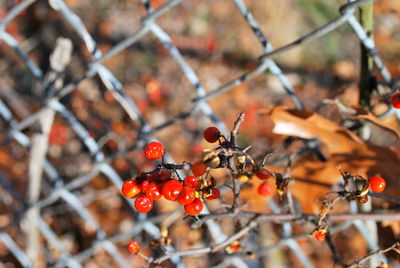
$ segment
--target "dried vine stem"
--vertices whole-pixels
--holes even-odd
[[[330,233],[329,230],[326,234],[326,241],[333,255],[335,262],[340,264],[342,267],[346,267],[346,265],[342,259],[341,258],[337,249],[332,240],[332,238]]]
[[[190,256],[209,253],[216,252],[226,247],[247,234],[249,232],[259,224],[257,220],[259,216],[256,215],[238,232],[219,243],[213,246],[201,248],[172,252],[158,258],[152,260],[152,263],[159,264],[165,261],[174,257]]]
[[[381,249],[374,251],[362,258],[358,260],[353,262],[345,267],[348,268],[355,268],[359,266],[364,262],[371,258],[375,255],[379,254],[383,254],[393,250],[399,254],[400,254],[400,242],[396,242],[396,243],[389,247],[385,249]]]
[[[241,124],[244,120],[245,114],[243,113],[239,113],[238,116],[237,120],[235,121],[234,126],[230,134],[230,143],[232,147],[236,146],[236,138],[238,134],[238,131]]]

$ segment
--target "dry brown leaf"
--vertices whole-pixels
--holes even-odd
[[[389,131],[395,135],[396,135],[398,139],[400,136],[400,132],[395,128],[388,124],[387,122],[379,120],[376,116],[365,110],[363,107],[359,106],[354,106],[352,107],[356,112],[357,113],[353,116],[357,119],[366,120],[388,131]]]
[[[291,170],[291,175],[298,180],[291,183],[293,194],[301,201],[303,208],[306,212],[314,212],[314,207],[318,205],[317,200],[322,198],[329,190],[327,186],[335,183],[341,178],[339,168],[346,171],[366,177],[379,174],[385,178],[391,187],[387,187],[385,194],[395,196],[399,193],[400,161],[394,152],[387,148],[366,143],[359,138],[352,132],[312,112],[301,110],[292,110],[281,107],[276,107],[271,109],[262,111],[268,118],[274,122],[273,132],[279,134],[305,138],[317,138],[326,146],[329,153],[327,162],[322,162],[309,155],[298,160]]]
[[[395,235],[398,236],[400,235],[400,222],[398,221],[386,220],[381,222],[383,228],[384,227],[390,227]]]

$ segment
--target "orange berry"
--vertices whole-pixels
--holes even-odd
[[[138,196],[135,201],[134,204],[134,205],[138,212],[142,213],[146,213],[150,211],[153,207],[153,199],[147,196],[142,194],[143,195]]]
[[[145,155],[147,159],[153,160],[161,158],[164,154],[164,147],[161,143],[157,142],[152,142],[148,144],[145,149]]]
[[[203,205],[202,201],[198,198],[195,198],[193,202],[184,206],[185,212],[189,215],[194,216],[199,214],[203,209]]]
[[[133,240],[129,242],[127,248],[128,246],[128,250],[133,254],[137,254],[139,252],[140,248],[140,246],[138,242],[134,240]]]
[[[125,197],[129,198],[133,198],[137,196],[140,192],[140,187],[138,183],[134,180],[128,180],[124,182],[122,186],[122,193]]]
[[[208,196],[205,198],[210,201],[211,201],[219,198],[220,196],[220,190],[217,188],[212,188],[212,193]]]
[[[326,234],[324,233],[325,232],[319,231],[315,234],[315,238],[319,241],[324,241],[326,236]]]
[[[269,183],[265,182],[260,185],[259,184],[258,191],[259,195],[263,196],[267,196],[271,195],[272,191],[272,188]]]
[[[391,102],[392,106],[396,109],[400,109],[400,92],[396,93],[391,96]]]
[[[383,191],[385,188],[386,184],[385,180],[382,177],[378,176],[374,176],[376,177],[372,177],[369,179],[370,189],[374,192],[379,193]]]
[[[199,160],[194,163],[193,162],[192,168],[192,172],[194,176],[198,177],[204,175],[206,172],[207,167],[203,162],[202,160]]]

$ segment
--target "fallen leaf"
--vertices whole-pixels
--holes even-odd
[[[352,174],[356,174],[365,177],[376,175],[383,176],[391,187],[387,187],[385,194],[395,196],[399,194],[399,184],[398,179],[400,176],[400,161],[396,154],[388,148],[367,143],[362,140],[352,132],[326,119],[315,113],[309,111],[288,109],[281,107],[277,107],[261,111],[261,113],[267,116],[274,124],[272,131],[277,134],[292,136],[309,139],[318,139],[326,146],[328,153],[328,162],[317,161],[312,155],[305,156],[298,160],[291,169],[291,174],[295,179],[290,185],[293,193],[300,201],[305,212],[315,212],[315,208],[320,204],[316,201],[324,197],[329,190],[328,186],[334,184],[341,178],[340,170],[348,171]]]
[[[366,120],[390,132],[397,136],[398,139],[400,136],[400,132],[395,128],[390,125],[386,122],[378,119],[376,116],[369,112],[364,109],[363,107],[359,106],[355,106],[351,107],[356,111],[356,114],[352,116],[357,119]]]

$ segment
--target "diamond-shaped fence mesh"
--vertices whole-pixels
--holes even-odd
[[[18,263],[23,266],[81,267],[93,265],[131,267],[144,265],[142,257],[128,255],[126,243],[135,236],[147,241],[160,237],[159,223],[183,216],[179,212],[144,215],[136,212],[131,200],[123,200],[119,192],[123,181],[132,175],[130,169],[143,170],[138,165],[149,165],[138,155],[145,144],[154,139],[154,134],[167,131],[170,136],[197,135],[195,125],[205,126],[210,122],[227,134],[228,128],[209,104],[225,97],[224,92],[234,90],[267,72],[276,77],[296,108],[303,109],[304,104],[281,67],[274,61],[274,57],[336,31],[343,24],[348,24],[371,56],[386,86],[393,89],[394,81],[375,49],[374,42],[363,29],[355,16],[355,9],[371,1],[366,0],[350,1],[338,10],[337,17],[289,44],[274,49],[243,0],[231,0],[238,12],[227,17],[248,25],[262,48],[258,58],[252,58],[253,65],[246,71],[238,74],[237,70],[225,75],[233,78],[227,82],[207,81],[207,76],[198,72],[196,64],[175,45],[167,30],[162,27],[164,19],[173,22],[185,6],[187,1],[173,0],[162,3],[154,1],[156,8],[149,1],[141,0],[142,9],[135,4],[130,17],[122,18],[121,33],[112,46],[100,48],[97,43],[101,31],[107,31],[107,25],[85,27],[85,18],[91,16],[89,7],[74,10],[67,4],[76,5],[75,1],[52,0],[48,1],[18,1],[0,20],[0,44],[9,54],[17,70],[18,83],[3,75],[0,82],[0,112],[3,122],[2,146],[12,148],[20,163],[9,168],[20,176],[16,179],[9,178],[6,171],[0,173],[0,184],[4,213],[0,235],[0,242],[8,253],[5,262]],[[303,236],[293,235],[291,223],[284,223],[281,239],[267,246],[251,249],[261,256],[278,248],[289,248],[303,267],[313,267],[312,262],[296,241]],[[32,35],[25,39],[13,33],[13,22],[29,17],[24,27],[33,29],[44,21],[37,21],[36,16],[46,17],[46,21],[54,25],[46,32],[46,25],[40,36],[50,35],[53,47]],[[210,218],[203,234],[214,245],[229,239],[224,227]],[[180,86],[166,93],[159,93],[159,83],[154,79],[159,73],[180,81]],[[221,260],[220,266],[259,267],[241,255],[233,255]],[[48,134],[55,124],[59,126],[59,132],[50,137],[50,143],[62,144],[64,139],[73,139],[69,146],[69,156],[54,157],[63,153],[58,146],[50,148]],[[186,253],[168,245],[165,249],[174,266],[183,267]],[[144,89],[159,111],[148,114],[149,104],[141,100]],[[362,234],[365,229],[362,221],[353,221],[334,227],[340,229],[353,224]],[[121,80],[125,80],[129,80],[147,84],[145,88],[127,88]],[[31,53],[33,50],[51,51],[50,60],[38,59],[48,53]],[[371,249],[377,248],[376,240],[365,235]],[[127,52],[133,47],[140,51],[132,60]],[[271,201],[268,205],[274,213],[280,213],[280,208]],[[35,105],[29,105],[30,99],[19,100],[19,95],[32,96]],[[187,121],[186,133],[179,133],[179,124]],[[113,217],[112,209],[119,211],[124,208],[120,218]],[[120,125],[112,121],[116,117],[130,123]],[[205,43],[208,50],[213,50],[212,38]],[[143,83],[137,73],[147,74],[147,80]],[[177,20],[175,27],[184,28],[183,22]],[[230,29],[232,36],[239,35],[234,27]],[[29,84],[28,90],[13,88]],[[179,141],[173,141],[167,142],[179,147]],[[166,160],[172,162],[172,156],[167,155]],[[133,208],[128,215],[126,207]],[[104,1],[92,4],[101,6]],[[19,167],[28,171],[18,172]],[[118,76],[110,70],[118,70]],[[146,69],[143,65],[156,67]],[[216,264],[212,262],[200,266]]]

